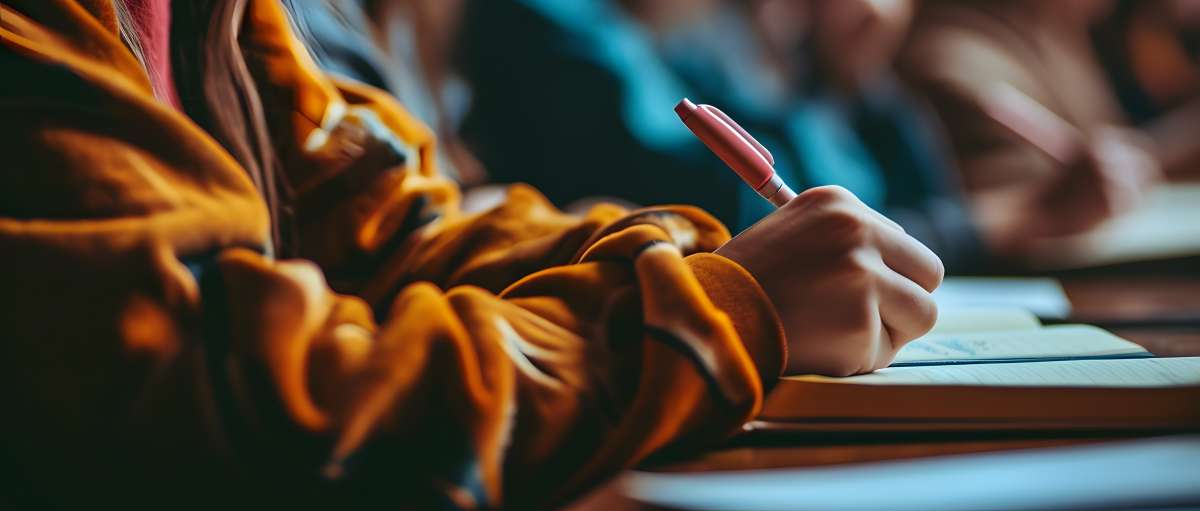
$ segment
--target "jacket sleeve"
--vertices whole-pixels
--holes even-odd
[[[240,38],[245,56],[268,105],[268,120],[284,165],[285,179],[294,193],[300,256],[314,260],[328,273],[336,289],[360,295],[376,306],[409,281],[426,280],[444,287],[469,283],[496,292],[535,270],[569,263],[579,255],[584,243],[604,225],[625,214],[611,206],[596,209],[582,221],[554,210],[538,193],[520,185],[509,191],[507,202],[481,215],[465,215],[459,212],[457,187],[435,169],[433,134],[385,92],[359,83],[323,74],[290,29],[286,12],[276,2],[251,0]],[[698,246],[710,249],[727,236],[723,227],[702,215],[696,226]]]
[[[9,159],[0,175],[0,250],[10,271],[0,272],[0,328],[4,333],[0,392],[13,413],[1,426],[7,462],[32,500],[83,504],[106,500],[148,504],[188,494],[191,504],[249,503],[317,507],[369,502],[416,508],[540,507],[564,501],[599,479],[662,449],[693,447],[720,440],[757,412],[763,393],[784,367],[784,342],[774,310],[752,277],[735,263],[707,252],[729,236],[713,218],[693,208],[668,207],[629,212],[602,206],[583,218],[560,214],[532,189],[515,187],[506,203],[480,216],[455,212],[456,189],[419,163],[325,190],[345,170],[309,153],[283,153],[296,189],[344,196],[328,211],[311,213],[312,262],[271,260],[260,255],[267,238],[267,212],[246,175],[214,141],[185,118],[159,103],[104,15],[108,2],[40,0],[0,3],[0,62],[11,72],[0,107],[0,151]],[[394,138],[422,148],[417,125],[404,126],[397,105],[370,101],[372,92],[317,79],[324,99],[365,106]],[[285,125],[299,126],[326,115],[294,109]],[[319,125],[295,129],[301,151]],[[251,0],[248,13],[274,3]],[[405,231],[422,212],[432,218]],[[331,291],[322,271],[339,278]]]

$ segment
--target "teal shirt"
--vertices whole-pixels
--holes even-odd
[[[806,184],[810,186],[831,185],[840,185],[852,191],[866,204],[876,209],[884,209],[886,200],[885,182],[881,171],[874,158],[853,128],[851,117],[842,106],[833,101],[821,100],[812,100],[801,104],[786,121],[786,128],[793,148],[805,161]]]

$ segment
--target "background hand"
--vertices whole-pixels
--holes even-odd
[[[1149,141],[1134,130],[1112,127],[1097,131],[1078,151],[1078,156],[1057,175],[1036,187],[1020,187],[979,195],[974,198],[977,219],[992,251],[999,255],[1020,257],[1034,243],[1041,239],[1081,234],[1137,206],[1152,187],[1163,179],[1161,169],[1149,148]]]
[[[1161,170],[1148,149],[1148,142],[1131,130],[1112,127],[1098,131],[1074,165],[1068,168],[1066,173],[1048,187],[1038,198],[1038,208],[1044,211],[1045,229],[1040,235],[1064,235],[1082,232],[1131,209],[1141,202],[1149,188],[1161,179]]]

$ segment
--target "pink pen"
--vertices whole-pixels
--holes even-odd
[[[696,105],[685,97],[675,107],[675,111],[688,128],[711,150],[728,165],[751,187],[761,196],[769,201],[777,207],[781,207],[796,196],[795,192],[778,177],[773,167],[774,160],[770,152],[757,141],[744,129],[720,110],[710,105]]]
[[[1034,99],[1007,83],[999,82],[989,87],[982,99],[982,109],[990,117],[1011,132],[1062,165],[1071,165],[1087,147],[1087,139],[1078,129]]]

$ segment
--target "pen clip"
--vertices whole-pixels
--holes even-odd
[[[755,149],[769,164],[774,165],[775,162],[772,154],[761,144],[743,128],[726,114],[714,106],[703,104],[698,107],[714,115],[730,127]]]

